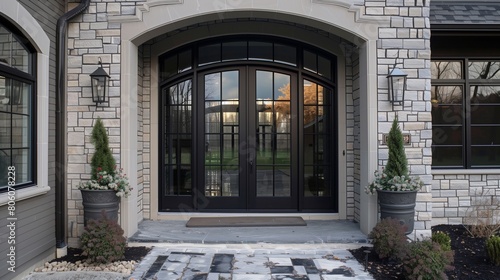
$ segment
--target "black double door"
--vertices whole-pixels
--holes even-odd
[[[163,88],[165,130],[162,142],[165,148],[163,195],[160,201],[160,208],[166,210],[182,210],[212,211],[216,210],[294,212],[310,208],[335,209],[334,199],[332,165],[322,158],[325,152],[326,141],[332,138],[332,129],[325,130],[326,115],[331,113],[325,101],[332,92],[305,78],[299,83],[296,73],[262,67],[242,66],[198,73],[195,84],[188,80]],[[298,86],[303,88],[299,102]],[[305,96],[308,91],[313,98]],[[299,149],[299,144],[308,146]],[[304,156],[298,159],[301,152]]]

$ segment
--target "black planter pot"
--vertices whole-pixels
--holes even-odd
[[[118,213],[120,198],[116,196],[116,192],[112,190],[81,190],[84,212],[84,225],[87,226],[87,221],[92,219],[97,220],[102,219],[103,211],[108,219],[117,222],[118,220]]]
[[[393,218],[399,220],[401,224],[407,226],[406,234],[410,234],[414,228],[414,222],[415,208],[416,196],[418,191],[391,191],[377,190],[380,215],[380,219],[389,218]]]

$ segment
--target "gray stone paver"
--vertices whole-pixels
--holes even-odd
[[[280,280],[291,279],[327,280],[340,279],[360,279],[367,280],[374,279],[364,269],[363,265],[356,261],[347,249],[290,249],[270,250],[272,249],[237,250],[224,248],[218,249],[209,248],[189,249],[182,250],[181,248],[174,250],[154,247],[151,251],[138,266],[129,279],[134,280],[142,279],[144,275],[154,275],[150,279],[219,280],[223,279],[232,280],[268,280],[275,279]],[[168,256],[160,270],[156,272],[151,266],[159,256]],[[216,267],[225,267],[232,267],[229,271],[216,270]],[[235,255],[228,259],[228,255]]]

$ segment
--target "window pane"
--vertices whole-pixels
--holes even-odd
[[[257,195],[258,197],[267,196],[273,196],[274,192],[274,185],[273,166],[267,165],[259,165],[255,168],[257,168],[256,183],[257,181]]]
[[[221,195],[224,196],[239,196],[239,167],[238,162],[235,162],[234,165],[227,166],[223,166],[222,169],[222,186]]]
[[[223,43],[222,46],[222,61],[241,60],[246,60],[247,58],[247,42],[245,41],[243,42],[233,42]]]
[[[30,110],[31,92],[31,85],[17,81],[11,80],[10,95],[11,105],[12,105],[11,109],[13,113],[25,114],[29,114]]]
[[[460,86],[432,86],[431,89],[431,93],[432,103],[435,104],[462,104],[463,100],[463,94],[462,87]]]
[[[205,196],[209,197],[210,196],[222,196],[222,173],[220,169],[220,166],[205,166]]]
[[[462,62],[460,61],[432,61],[431,64],[431,78],[434,79],[461,79],[463,78],[462,71]]]
[[[161,79],[164,80],[176,74],[177,74],[178,65],[177,64],[177,55],[173,55],[163,60],[161,76]]]
[[[432,164],[433,166],[462,167],[463,165],[462,147],[433,147],[432,150],[433,159]]]
[[[472,145],[500,145],[500,127],[498,126],[485,126],[481,127],[472,127],[471,130],[471,139]]]
[[[273,47],[272,43],[260,42],[255,42],[251,41],[250,43],[249,41],[249,59],[258,60],[272,61],[273,59]]]
[[[296,51],[295,47],[284,45],[279,44],[275,44],[274,47],[274,61],[292,65],[296,65],[297,64],[296,59]]]
[[[13,67],[27,73],[30,73],[29,60],[29,54],[25,48],[15,39],[14,38],[12,45],[12,54],[11,63]]]
[[[487,104],[500,104],[500,86],[471,86],[470,89],[471,103],[476,104],[476,103]]]
[[[201,67],[201,65],[205,65],[210,63],[219,62],[221,61],[221,44],[213,44],[211,45],[203,46],[199,48],[199,59],[198,63]]]
[[[287,197],[291,195],[291,185],[290,170],[290,166],[275,166],[274,175],[274,196],[279,197]]]
[[[500,146],[475,147],[473,146],[471,149],[471,165],[474,166],[490,166],[494,165],[499,166],[500,164]]]
[[[8,175],[7,170],[8,166],[11,166],[11,151],[9,150],[0,150],[0,168],[5,171],[4,172],[0,172],[0,188],[8,186]]]
[[[180,163],[184,165],[189,165],[191,162],[191,134],[183,134],[185,135],[180,135],[180,152],[181,156]]]
[[[178,69],[177,69],[179,73],[189,70],[192,68],[191,50],[189,50],[179,53],[178,58]]]
[[[432,110],[432,120],[434,125],[439,124],[454,124],[461,125],[463,121],[463,107],[461,106],[437,105],[433,105]]]
[[[475,62],[469,62],[468,68],[469,78],[470,79],[500,79],[500,62],[496,61],[479,61]]]
[[[205,137],[205,163],[208,165],[217,165],[221,164],[221,152],[220,148],[221,146],[221,142],[220,135],[218,134],[206,134]]]
[[[3,48],[0,48],[0,63],[5,64],[10,66],[11,65],[10,61],[11,51],[11,47],[12,35],[7,29],[0,25],[0,44]]]
[[[471,108],[471,123],[474,124],[500,124],[499,111],[500,113],[500,105],[492,106],[477,105],[472,107]]]
[[[324,166],[305,166],[304,171],[304,188],[305,196],[330,196],[330,188],[325,188],[326,184],[325,185],[326,177],[322,170],[329,170]]]
[[[187,134],[191,133],[191,117],[192,119],[191,112],[191,107],[189,106],[179,106],[177,107],[178,119],[178,132]]]
[[[11,114],[5,113],[0,112],[0,149],[9,148],[11,148]]]
[[[14,167],[15,165],[16,171],[16,185],[29,182],[32,181],[31,175],[30,160],[29,149],[13,149],[12,152],[12,163]]]
[[[304,80],[304,104],[311,104],[309,105],[317,104],[317,84],[307,80]]]
[[[304,51],[304,59],[303,63],[304,65],[304,69],[317,73],[318,72],[317,61],[317,55],[314,53],[308,51]]]
[[[274,73],[274,100],[290,100],[290,76],[288,75],[278,73]]]
[[[13,114],[12,117],[12,147],[15,148],[29,148],[29,141],[31,138],[29,134],[29,117],[27,116],[17,115]]]
[[[257,159],[257,164],[260,165],[267,164],[271,164],[273,163],[272,142],[273,135],[271,134],[260,133],[258,134],[257,135],[258,139],[256,155]],[[259,125],[259,129],[263,129],[263,127]]]
[[[256,87],[257,91],[256,95],[258,100],[272,100],[273,98],[273,77],[272,72],[266,71],[257,71],[256,78]]]
[[[10,85],[10,79],[6,79],[5,77],[1,76],[0,77],[0,111],[9,112],[10,110],[10,94],[8,91],[8,85]]]
[[[221,102],[215,101],[211,101],[213,102],[205,102],[205,132],[208,133],[220,133],[221,125],[221,106],[222,108]]]
[[[30,59],[29,53],[26,48],[22,45],[12,33],[4,27],[0,25],[0,63],[10,66],[24,72],[31,74]]]
[[[239,138],[237,133],[233,134],[223,134],[224,139],[223,148],[223,164],[226,165],[233,165],[237,166],[239,161],[239,155],[238,150],[239,142]]]
[[[462,145],[462,127],[456,126],[458,127],[438,127],[434,126],[433,129],[433,145]]]
[[[327,78],[330,79],[332,78],[331,65],[331,61],[328,59],[322,56],[318,56],[318,74]]]
[[[239,99],[239,78],[238,71],[229,71],[227,72],[223,72],[222,75],[222,99],[225,100],[235,100]]]
[[[221,85],[220,87],[221,79],[221,74],[219,73],[215,73],[213,74],[205,75],[205,100],[220,100],[221,98]]]

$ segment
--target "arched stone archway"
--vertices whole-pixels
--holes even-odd
[[[325,49],[339,57],[341,72],[339,76],[339,96],[342,96],[340,134],[345,134],[345,98],[345,51],[340,43],[362,48],[367,53],[360,53],[360,65],[368,73],[368,65],[376,65],[369,62],[370,45],[374,48],[373,40],[376,35],[373,24],[362,24],[354,22],[356,13],[344,6],[312,4],[302,9],[310,9],[308,16],[304,17],[303,11],[270,10],[256,7],[250,8],[228,8],[217,11],[210,11],[209,6],[204,10],[200,8],[196,14],[187,4],[153,6],[147,11],[142,12],[142,21],[122,24],[122,66],[129,70],[122,72],[122,81],[127,81],[130,92],[127,92],[126,83],[122,83],[122,97],[128,95],[129,99],[122,98],[122,125],[131,129],[122,134],[122,158],[128,158],[122,165],[136,161],[133,155],[138,154],[132,149],[135,145],[137,128],[128,124],[136,124],[137,109],[134,105],[134,89],[137,84],[137,77],[133,70],[137,56],[137,47],[149,40],[160,37],[170,32],[177,33],[169,39],[160,40],[152,49],[151,69],[154,73],[157,66],[155,57],[168,50],[183,44],[209,37],[232,34],[265,34],[277,36],[293,36],[294,39],[304,41]],[[346,198],[345,157],[340,157],[339,161],[341,180],[339,187],[339,218],[346,218]],[[375,216],[369,217],[369,213],[376,213],[372,199],[366,198],[370,203],[363,203],[360,207],[360,218],[363,228],[370,228],[375,222]],[[158,189],[151,183],[150,214],[152,218],[157,218],[158,205],[156,200]],[[158,159],[153,152],[151,158],[151,181],[154,182],[159,170],[154,166]],[[155,126],[158,122],[153,119],[151,128],[152,150],[157,148]],[[157,96],[156,77],[152,74],[152,104]],[[135,208],[135,202],[132,198],[122,209],[125,213]],[[366,154],[368,154],[369,139],[376,136],[375,131],[370,135],[367,126],[366,143]],[[365,167],[376,164],[375,157],[371,159],[367,157]],[[237,19],[256,18],[260,21],[237,22]],[[376,85],[362,89],[367,96],[375,96],[369,93],[369,88],[376,88]],[[346,142],[342,140],[338,150],[345,151]],[[128,174],[134,174],[135,165],[131,164]],[[374,83],[367,75],[364,84]],[[359,26],[357,31],[346,31],[353,26]],[[151,109],[152,116],[158,115],[155,108]],[[335,22],[326,22],[330,18],[335,18]],[[373,115],[365,119],[376,119]],[[359,110],[368,114],[369,110]],[[372,108],[371,113],[377,112]]]

